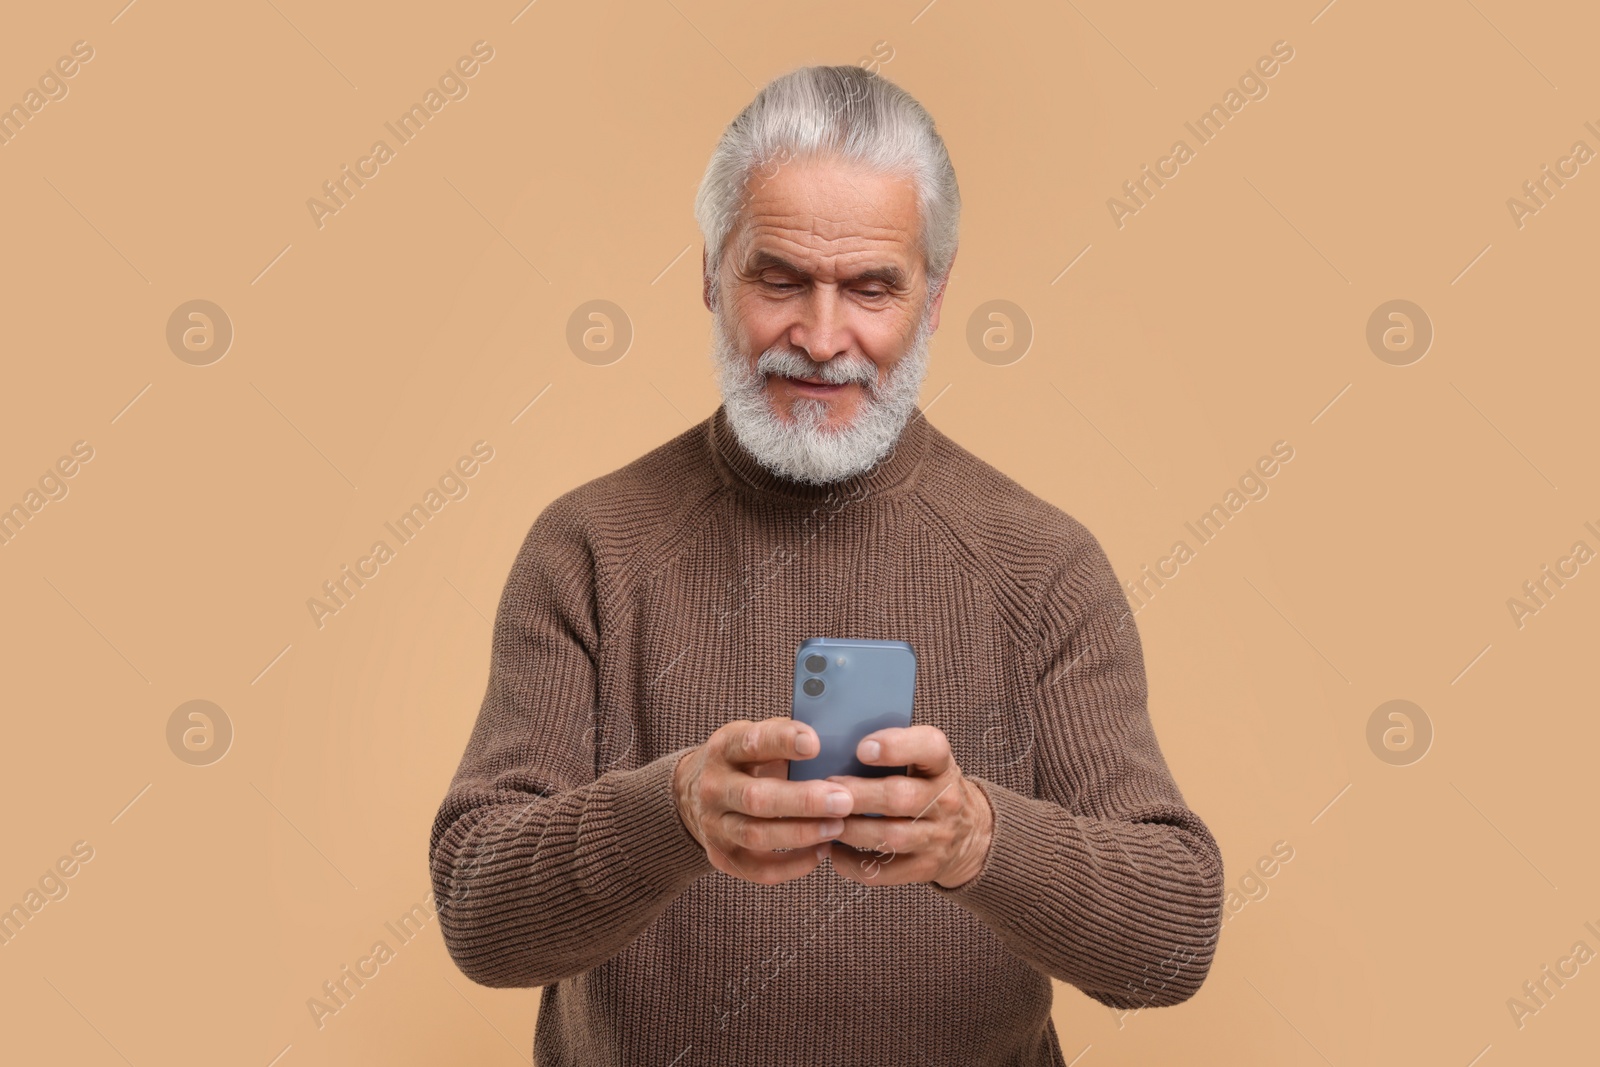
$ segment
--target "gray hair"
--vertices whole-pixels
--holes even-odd
[[[932,117],[910,94],[881,76],[858,66],[804,66],[774,79],[727,125],[711,157],[699,187],[694,211],[706,245],[706,278],[714,283],[725,243],[747,203],[747,190],[759,167],[767,180],[790,160],[834,157],[863,164],[876,173],[903,173],[915,181],[921,213],[921,244],[930,295],[946,282],[957,247],[961,199],[954,170]]]

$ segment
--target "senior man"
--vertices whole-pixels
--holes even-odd
[[[935,429],[916,407],[956,248],[960,195],[944,145],[926,111],[898,86],[855,67],[802,67],[768,84],[721,135],[696,200],[722,405],[707,419],[627,465],[558,496],[531,524],[499,602],[487,690],[463,757],[431,830],[430,863],[442,933],[454,961],[470,979],[493,987],[543,987],[533,1048],[537,1065],[1064,1065],[1051,1014],[1053,977],[1123,1012],[1178,1003],[1194,995],[1209,970],[1221,917],[1223,867],[1215,840],[1176,787],[1151,728],[1140,640],[1120,584],[1092,533]],[[906,776],[787,781],[787,764],[819,753],[817,732],[789,718],[794,650],[813,636],[908,640],[918,654],[912,727],[873,732],[856,751],[864,764],[908,767]]]

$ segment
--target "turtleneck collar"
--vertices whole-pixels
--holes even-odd
[[[713,460],[725,482],[736,489],[766,497],[805,503],[821,503],[836,499],[887,499],[910,489],[914,484],[927,452],[933,429],[920,409],[912,414],[888,454],[866,471],[831,484],[817,485],[796,481],[763,467],[738,439],[728,420],[725,405],[720,405],[706,423],[706,438]]]

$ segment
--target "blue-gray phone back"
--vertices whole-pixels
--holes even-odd
[[[833,638],[811,638],[800,644],[795,660],[792,717],[813,727],[821,740],[821,752],[811,759],[789,760],[788,780],[813,780],[835,775],[878,777],[905,773],[905,767],[868,766],[855,757],[856,748],[866,735],[880,729],[911,726],[916,662],[915,650],[905,641]]]

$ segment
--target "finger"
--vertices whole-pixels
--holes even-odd
[[[803,876],[821,864],[822,860],[818,847],[802,848],[787,852],[764,852],[747,850],[735,846],[729,850],[715,849],[709,854],[714,867],[743,880],[757,884],[774,885]]]
[[[789,760],[770,760],[746,765],[742,768],[744,772],[753,777],[788,779]]]
[[[794,781],[778,778],[757,777],[735,772],[713,780],[711,788],[721,790],[712,799],[712,808],[766,819],[789,818],[822,818],[847,815],[854,809],[851,791],[844,786],[819,780]]]
[[[912,777],[905,775],[889,775],[881,778],[867,778],[856,776],[831,776],[824,781],[845,787],[853,798],[852,813],[859,815],[866,813],[889,817],[931,818],[941,811],[937,801],[954,790],[955,778],[944,780]]]
[[[903,818],[871,818],[861,815],[845,818],[843,830],[829,839],[849,848],[839,851],[840,859],[847,854],[856,859],[873,858],[886,865],[902,853],[912,853],[925,846],[928,836],[925,826]]]
[[[725,725],[716,733],[722,739],[717,751],[729,765],[742,766],[776,760],[812,758],[820,751],[820,742],[814,730],[809,726],[786,717],[775,717],[757,722],[741,721]]]
[[[947,736],[940,729],[929,724],[920,724],[906,728],[891,728],[870,733],[857,745],[857,756],[864,764],[880,766],[908,766],[910,774],[921,777],[936,777],[950,767],[952,758]]]
[[[847,826],[840,844],[832,844],[828,855],[831,865],[840,877],[866,885],[885,886],[927,881],[933,876],[928,857],[909,847],[897,850],[882,839],[883,835],[863,835]],[[854,845],[845,839],[853,837],[859,840],[867,836],[877,836],[876,840],[865,846]],[[882,825],[889,820],[872,820],[856,817],[846,821]]]
[[[754,817],[735,812],[725,812],[718,821],[718,830],[724,840],[743,849],[755,851],[811,847],[839,836],[844,830],[845,820],[841,818],[822,819],[790,818],[771,819]]]

